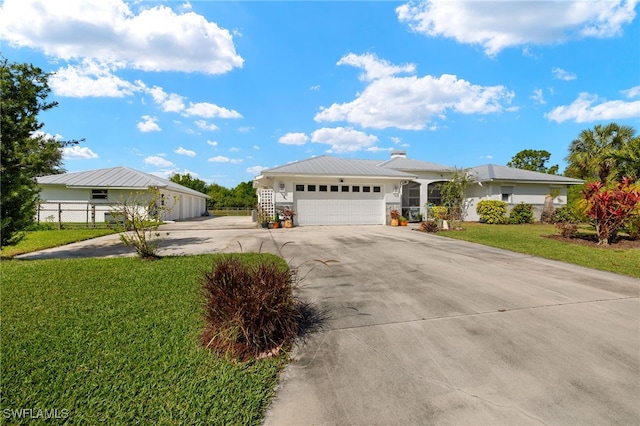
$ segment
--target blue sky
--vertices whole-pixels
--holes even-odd
[[[64,139],[87,139],[82,145],[66,150],[64,166],[70,172],[123,165],[162,176],[187,172],[210,183],[231,187],[251,179],[263,169],[327,153],[346,158],[387,159],[393,149],[405,149],[409,157],[463,168],[489,163],[504,165],[521,149],[544,149],[551,152],[551,163],[564,167],[568,146],[583,129],[614,121],[640,128],[640,30],[637,0],[535,1],[306,2],[61,0],[4,0],[0,7],[1,54],[11,62],[30,62],[50,73],[51,99],[59,102],[59,107],[41,114],[45,133]]]

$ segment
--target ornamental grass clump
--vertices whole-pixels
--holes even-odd
[[[298,282],[295,269],[291,269],[276,258],[267,257],[251,263],[236,256],[224,256],[214,264],[211,270],[204,273],[201,279],[205,298],[205,317],[206,325],[201,337],[204,346],[233,359],[240,361],[276,355],[281,349],[290,345],[298,334],[302,315],[292,292]]]

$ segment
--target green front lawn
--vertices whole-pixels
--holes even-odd
[[[1,251],[2,258],[12,257],[17,255],[45,249],[94,238],[119,232],[115,229],[103,228],[98,229],[75,229],[53,230],[31,231],[25,232],[25,238],[20,241],[16,245],[3,247]]]
[[[234,364],[200,347],[199,336],[203,326],[202,311],[203,298],[198,281],[201,272],[211,267],[215,254],[185,257],[166,257],[156,261],[144,261],[137,258],[45,260],[32,261],[4,260],[1,266],[2,352],[1,409],[67,410],[69,424],[75,424],[259,424],[275,386],[284,357],[245,364]],[[248,261],[264,255],[244,254]]]
[[[601,270],[608,271],[640,278],[640,249],[617,249],[613,244],[611,248],[591,247],[549,239],[541,236],[557,234],[557,229],[552,225],[533,224],[529,225],[491,225],[475,223],[463,223],[465,230],[442,232],[438,234],[443,236],[477,243],[518,252],[579,265]]]

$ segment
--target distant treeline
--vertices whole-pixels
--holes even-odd
[[[230,207],[253,208],[257,203],[257,198],[256,191],[253,187],[252,181],[242,182],[235,187],[230,189],[216,184],[208,184],[204,181],[200,179],[192,177],[189,173],[183,174],[177,173],[170,177],[171,181],[205,194],[209,195],[208,208],[213,209],[217,209]]]

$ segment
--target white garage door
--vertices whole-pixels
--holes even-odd
[[[366,185],[329,185],[307,184],[303,185],[297,184],[295,193],[297,220],[298,225],[339,225],[362,224],[384,224],[385,218],[385,212],[384,196],[380,186]]]

